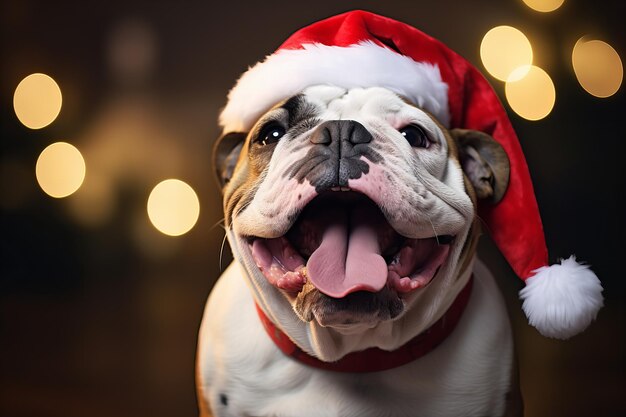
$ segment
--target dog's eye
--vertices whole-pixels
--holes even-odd
[[[427,135],[422,128],[416,125],[412,124],[398,130],[403,135],[410,145],[414,147],[427,148],[431,145]]]
[[[262,128],[257,138],[257,142],[262,145],[266,145],[276,143],[281,137],[285,135],[286,131],[282,126],[277,123],[270,123]]]

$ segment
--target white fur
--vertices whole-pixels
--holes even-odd
[[[573,255],[569,258],[561,261],[561,264],[543,267],[536,270],[536,274],[526,280],[526,287],[520,291],[520,297],[523,301],[523,309],[532,325],[544,336],[561,339],[566,339],[584,330],[595,318],[599,310],[603,306],[602,287],[600,281],[588,266],[577,263]]]
[[[300,416],[313,417],[340,416],[348,417],[413,416],[441,417],[446,416],[498,416],[503,414],[505,395],[510,388],[513,354],[512,337],[505,306],[493,277],[479,261],[474,264],[474,283],[469,303],[455,331],[437,348],[425,356],[402,367],[382,372],[359,374],[336,373],[308,367],[283,355],[268,337],[257,315],[242,270],[234,263],[225,271],[210,296],[200,330],[198,350],[198,383],[204,399],[210,403],[215,417],[245,416],[243,415],[286,417]],[[220,399],[221,394],[227,398],[227,406]]]
[[[227,104],[220,116],[220,122],[225,132],[234,131],[248,131],[260,116],[277,103],[313,85],[332,85],[346,88],[379,86],[387,88],[406,97],[414,103],[430,112],[447,127],[449,119],[447,91],[449,87],[442,81],[439,69],[435,64],[414,62],[411,58],[399,54],[368,41],[347,47],[341,47],[318,44],[305,44],[301,50],[279,50],[251,68],[241,76],[234,88],[230,91]]]

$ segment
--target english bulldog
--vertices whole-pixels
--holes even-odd
[[[248,132],[229,133],[218,140],[214,149],[214,163],[223,192],[224,223],[235,258],[215,285],[207,303],[199,335],[197,381],[201,414],[219,417],[268,416],[426,416],[521,416],[521,404],[515,371],[512,335],[506,310],[493,276],[476,257],[476,245],[482,228],[476,213],[477,202],[496,203],[506,192],[510,166],[505,152],[489,135],[476,131],[445,128],[434,116],[406,98],[383,87],[354,88],[314,85],[279,103],[262,115]]]

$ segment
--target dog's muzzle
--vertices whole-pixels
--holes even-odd
[[[361,123],[351,120],[332,120],[320,124],[309,136],[310,147],[305,157],[290,165],[284,175],[301,183],[306,182],[315,188],[316,195],[294,218],[293,222],[285,235],[275,238],[252,237],[248,239],[255,263],[269,282],[303,306],[298,312],[304,319],[311,319],[311,314],[328,323],[349,320],[341,313],[336,318],[334,312],[355,311],[354,305],[358,305],[358,321],[364,315],[377,320],[394,319],[403,309],[402,296],[428,285],[448,257],[452,236],[444,235],[421,238],[409,238],[396,231],[387,220],[380,201],[374,202],[374,197],[391,191],[381,189],[385,182],[362,186],[359,193],[350,189],[350,180],[367,180],[372,164],[382,163],[382,157],[371,145],[374,137]]]

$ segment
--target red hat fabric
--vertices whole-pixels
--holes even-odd
[[[494,91],[476,68],[441,42],[406,24],[365,11],[352,11],[317,22],[294,33],[275,52],[243,74],[229,94],[229,100],[220,117],[224,132],[249,130],[259,116],[280,101],[313,85],[323,84],[344,87],[386,87],[402,95],[433,114],[447,127],[478,130],[490,134],[505,150],[510,161],[510,181],[506,194],[498,204],[479,206],[479,214],[488,232],[515,272],[527,284],[520,294],[524,302],[523,307],[531,323],[545,336],[567,338],[585,329],[595,317],[602,304],[602,288],[595,274],[586,266],[578,264],[573,257],[548,268],[548,256],[541,220],[524,154],[506,113]]]

